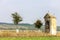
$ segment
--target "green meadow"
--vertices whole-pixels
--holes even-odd
[[[60,37],[0,37],[0,40],[60,40]]]

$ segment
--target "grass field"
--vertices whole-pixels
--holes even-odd
[[[60,40],[60,37],[0,37],[0,40]]]

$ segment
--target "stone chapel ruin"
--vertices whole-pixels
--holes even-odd
[[[56,35],[56,30],[57,32],[56,28],[57,30],[56,25],[56,17],[54,16],[49,13],[48,13],[44,16],[45,22],[45,32],[48,33],[53,34],[51,35]]]

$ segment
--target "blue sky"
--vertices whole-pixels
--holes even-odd
[[[51,14],[56,16],[57,21],[57,25],[60,25],[60,17],[59,19],[60,15],[60,0],[0,0],[0,22],[3,22],[12,23],[12,19],[11,14],[15,12],[17,12],[22,16],[23,20],[21,23],[32,23],[30,24],[34,23],[37,19],[43,20],[41,21],[44,22],[44,17],[43,19],[44,15],[48,12],[48,9]]]

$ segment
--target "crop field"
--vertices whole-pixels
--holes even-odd
[[[18,34],[17,34],[15,30],[0,30],[0,40],[60,40],[60,32],[57,33],[57,35],[52,35],[48,33],[48,34],[45,33],[40,31],[32,30],[34,31],[30,30],[20,30]]]
[[[46,33],[36,30],[20,30],[18,34],[16,31],[17,30],[0,30],[0,37],[35,37],[48,36],[53,36],[60,37],[60,32],[56,32],[58,33],[55,35],[51,35],[50,33]]]
[[[60,37],[56,37],[50,36],[52,37],[0,37],[0,40],[60,40]]]

